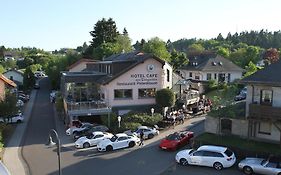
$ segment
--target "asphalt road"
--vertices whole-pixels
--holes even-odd
[[[163,151],[158,148],[158,141],[144,147],[135,146],[134,148],[119,150],[107,153],[100,153],[95,148],[76,150],[73,145],[70,145],[62,147],[62,170],[64,175],[91,175],[95,174],[114,175],[178,175],[182,174],[199,175],[238,175],[243,174],[237,170],[236,167],[220,171],[216,171],[211,168],[191,166],[186,166],[184,167],[176,164],[174,159],[176,152],[169,152]],[[46,148],[45,144],[50,129],[55,128],[54,117],[52,106],[49,101],[49,91],[48,81],[44,79],[41,82],[41,88],[37,96],[27,132],[26,135],[23,150],[23,155],[29,165],[31,175],[58,175],[58,170],[56,148]],[[203,130],[203,123],[192,129],[197,133]],[[64,133],[60,133],[61,136],[66,137]]]

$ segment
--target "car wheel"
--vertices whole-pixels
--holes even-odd
[[[188,162],[185,158],[181,158],[180,161],[180,165],[186,166],[187,164],[188,166]]]
[[[106,151],[112,151],[113,149],[114,148],[110,145],[109,144],[106,148]]]
[[[91,145],[87,142],[83,144],[83,148],[89,148],[90,146]]]
[[[223,169],[223,165],[221,163],[217,162],[216,161],[213,165],[213,167],[217,170],[222,170]]]
[[[244,166],[246,167],[243,167],[243,172],[248,175],[251,175],[253,172],[252,168],[248,166]]]
[[[76,131],[74,134],[73,132],[73,138],[74,140],[78,139],[78,136]]]
[[[148,137],[148,139],[151,139],[155,136],[153,134],[149,134]]]
[[[129,147],[131,148],[135,146],[135,142],[131,141],[133,142],[129,142]]]
[[[281,171],[280,173],[277,174],[280,175],[281,175]]]
[[[17,120],[17,123],[21,123],[21,120]]]

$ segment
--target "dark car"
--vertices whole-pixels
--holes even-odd
[[[84,136],[88,136],[92,134],[93,132],[97,131],[106,132],[110,130],[105,126],[103,125],[93,125],[95,126],[85,128],[84,130],[78,131],[73,134],[73,137],[75,140],[79,138]]]
[[[40,87],[39,83],[36,82],[34,86],[34,89],[40,89]]]
[[[181,131],[183,132],[176,132],[167,136],[166,138],[162,140],[159,146],[161,149],[165,150],[169,150],[174,151],[183,146],[187,145],[189,142],[191,138],[193,138],[194,135],[193,132],[185,131]]]
[[[234,100],[237,101],[245,100],[247,95],[246,93],[240,93],[239,95],[235,96]]]

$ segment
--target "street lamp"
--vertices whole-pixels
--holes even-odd
[[[151,113],[153,118],[154,110],[155,112],[154,108],[151,108]]]
[[[118,126],[120,129],[121,116],[119,116],[117,117],[118,121]]]
[[[58,162],[59,174],[60,175],[62,175],[61,164],[61,160],[60,155],[61,149],[60,140],[58,136],[58,133],[53,129],[51,129],[49,133],[49,136],[48,141],[46,145],[49,147],[53,147],[55,144],[57,147]],[[54,136],[55,134],[55,138],[56,142],[53,142],[52,136],[52,132]]]

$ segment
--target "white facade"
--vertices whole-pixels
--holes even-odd
[[[193,79],[206,81],[211,79],[217,81],[219,80],[219,74],[224,74],[225,76],[225,82],[233,82],[234,80],[241,79],[242,75],[242,72],[240,71],[233,71],[223,72],[205,71],[194,71],[181,69],[180,72],[181,75],[186,79]]]
[[[169,64],[165,63],[164,65],[155,59],[151,58],[152,59],[148,59],[142,63],[138,64],[137,66],[113,80],[109,83],[105,85],[101,86],[101,90],[104,95],[106,101],[108,101],[109,106],[114,107],[126,106],[147,105],[153,105],[156,103],[154,97],[140,97],[139,93],[140,89],[144,91],[146,90],[150,90],[154,89],[155,91],[159,90],[163,88],[172,88],[172,68]],[[132,92],[132,96],[129,98],[115,98],[115,90],[129,90]]]
[[[10,70],[10,71],[5,72],[3,75],[8,78],[14,81],[19,83],[21,86],[23,83],[23,74],[20,73],[14,70]]]

